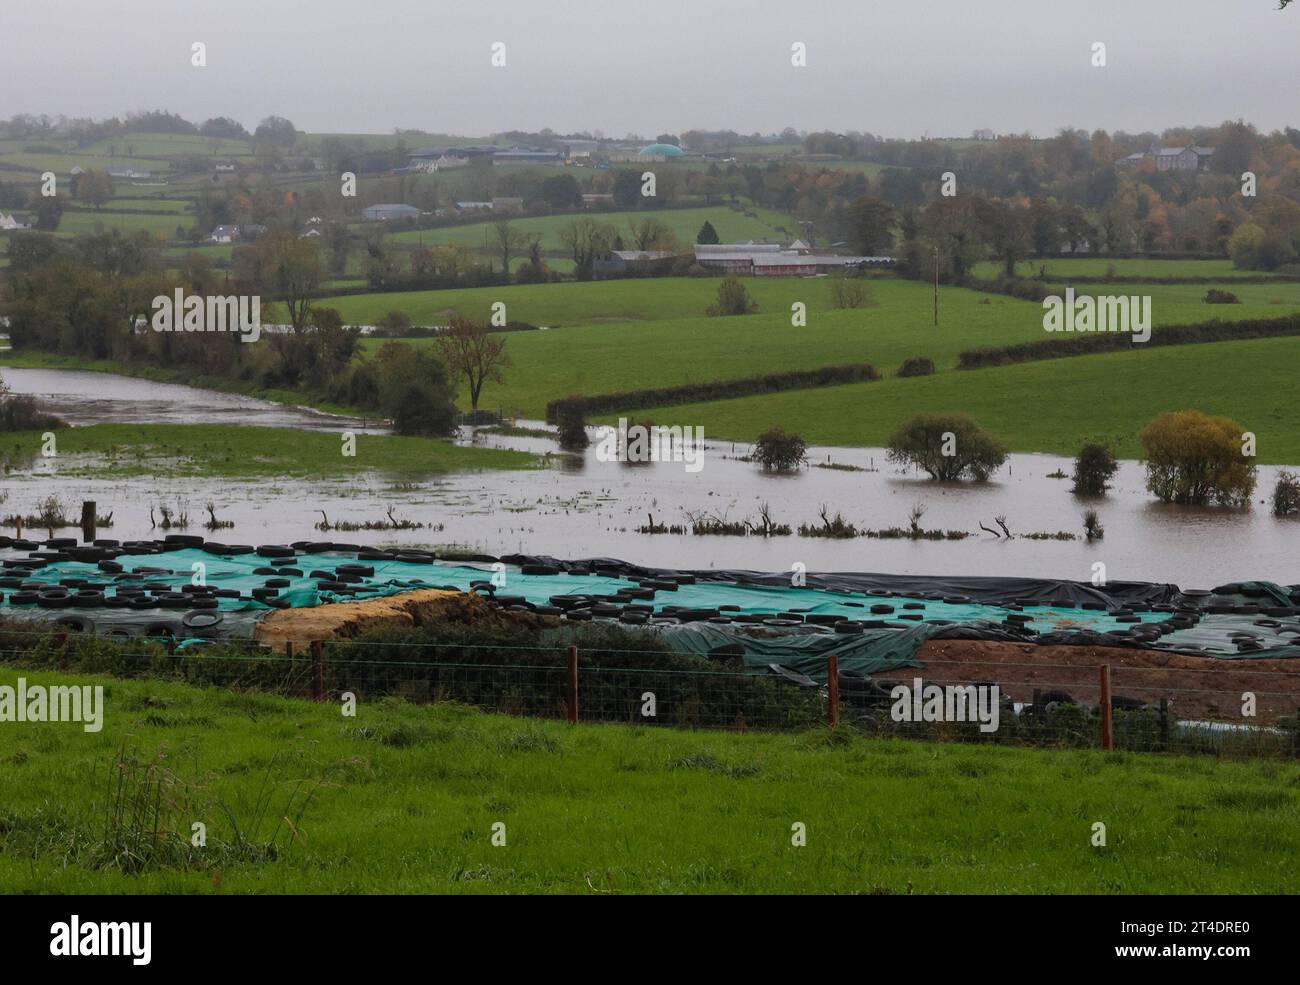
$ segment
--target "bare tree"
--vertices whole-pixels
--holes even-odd
[[[495,250],[502,260],[502,270],[508,277],[511,271],[511,259],[525,252],[528,246],[529,239],[526,233],[513,225],[508,219],[504,218],[493,222],[489,236]]]
[[[560,229],[559,234],[560,241],[571,254],[576,266],[576,276],[581,280],[590,279],[593,261],[611,249],[615,234],[613,227],[598,223],[589,218],[580,218]]]
[[[503,382],[502,369],[510,364],[504,337],[488,332],[485,325],[458,316],[452,318],[450,326],[435,337],[441,357],[451,373],[466,380],[470,395],[472,409],[477,410],[482,387],[486,381]]]

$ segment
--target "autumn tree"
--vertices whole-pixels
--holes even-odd
[[[1145,453],[1148,490],[1162,501],[1190,505],[1211,505],[1246,506],[1249,502],[1257,480],[1254,460],[1244,453],[1244,430],[1240,424],[1226,417],[1213,417],[1194,410],[1164,413],[1152,421],[1138,434]]]
[[[510,364],[504,336],[498,333],[490,333],[485,325],[455,315],[448,327],[434,337],[442,360],[452,375],[464,378],[469,392],[472,410],[477,411],[480,395],[486,381],[503,382],[502,369]]]
[[[303,239],[291,230],[277,229],[264,233],[252,247],[261,289],[272,298],[283,304],[295,334],[302,334],[308,327],[312,303],[320,287],[323,277],[323,269],[317,248],[311,240]]]
[[[78,176],[75,189],[76,195],[79,199],[90,204],[97,210],[104,204],[113,198],[115,191],[114,181],[106,172],[92,169],[86,171]]]

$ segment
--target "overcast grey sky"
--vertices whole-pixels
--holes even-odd
[[[864,130],[891,136],[960,136],[978,128],[1049,135],[1062,126],[1137,131],[1244,118],[1267,130],[1300,123],[1300,3],[1279,13],[1273,0],[650,0],[456,0],[1,0],[0,117],[25,112],[97,117],[163,107],[195,120],[229,114],[251,127],[266,114],[286,115],[305,131],[389,132],[396,126],[479,136],[509,129],[600,130],[610,136],[725,127],[742,132],[802,129]],[[207,68],[189,65],[193,41],[207,44]],[[791,67],[791,43],[807,45],[807,67]],[[1107,44],[1107,67],[1091,67],[1091,44]],[[506,43],[506,67],[491,67],[491,44]]]

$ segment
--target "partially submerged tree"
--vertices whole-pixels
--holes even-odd
[[[1108,482],[1118,470],[1119,464],[1105,445],[1097,443],[1089,443],[1082,447],[1075,460],[1073,479],[1073,492],[1082,495],[1103,495],[1108,487]]]
[[[389,341],[379,350],[370,366],[377,392],[378,403],[383,413],[393,421],[395,432],[404,435],[448,435],[454,431],[457,411],[453,400],[454,389],[444,365],[433,350],[404,343]]]
[[[1286,470],[1281,470],[1278,474],[1272,497],[1272,511],[1275,516],[1291,516],[1300,514],[1300,476],[1293,472]]]
[[[502,369],[510,364],[504,336],[498,333],[490,333],[485,325],[455,315],[448,327],[434,338],[442,359],[450,373],[465,380],[470,397],[472,410],[477,411],[482,388],[487,381],[503,382]]]
[[[558,403],[556,414],[556,421],[558,429],[558,443],[563,450],[578,451],[587,448],[590,442],[586,432],[585,405],[582,396],[572,396]]]
[[[960,414],[922,414],[911,418],[892,434],[887,443],[888,457],[891,462],[917,466],[937,481],[957,481],[968,477],[980,482],[986,481],[1007,459],[1007,449],[1003,444],[980,428],[970,417]]]
[[[761,434],[755,443],[751,456],[764,470],[786,472],[795,470],[806,462],[806,443],[800,435],[788,432],[779,427],[774,427]]]
[[[1194,410],[1164,413],[1152,421],[1138,434],[1145,452],[1148,490],[1163,501],[1189,505],[1217,505],[1244,506],[1248,504],[1256,483],[1256,469],[1253,459],[1244,454],[1244,431],[1240,424],[1225,417],[1213,417]]]

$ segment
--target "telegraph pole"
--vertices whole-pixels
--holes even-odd
[[[939,252],[937,246],[934,249],[934,326],[938,327],[939,321]]]

